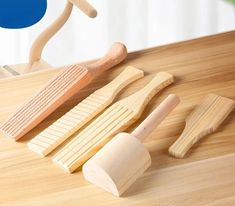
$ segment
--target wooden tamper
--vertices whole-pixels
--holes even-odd
[[[151,159],[150,155],[148,151],[142,143],[143,141],[154,129],[175,107],[179,103],[179,99],[175,94],[171,94],[130,134],[126,133],[120,133],[117,135],[100,150],[89,160],[84,164],[83,169],[83,174],[85,178],[90,182],[100,187],[116,196],[121,196],[144,172],[146,170],[150,167],[151,163]]]

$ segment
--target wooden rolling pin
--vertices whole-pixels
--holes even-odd
[[[85,99],[78,104],[55,122],[32,139],[28,144],[29,149],[37,153],[42,156],[46,156],[48,154],[52,151],[74,133],[91,120],[97,115],[101,112],[112,103],[117,94],[126,86],[132,82],[144,76],[144,72],[136,68],[128,66],[124,71],[108,84],[101,88],[97,90]]]
[[[72,172],[88,160],[92,156],[110,140],[113,136],[122,131],[139,119],[144,109],[148,103],[152,98],[157,93],[164,88],[173,83],[173,77],[171,74],[164,72],[159,72],[146,86],[137,92],[117,102],[111,106],[86,127],[73,137],[73,139],[66,145],[53,157],[53,161],[60,166],[66,171],[71,173]]]
[[[89,160],[84,164],[83,169],[83,174],[85,178],[90,182],[100,187],[116,196],[121,196],[151,165],[151,158],[149,153],[142,143],[144,140],[154,129],[175,107],[179,103],[179,99],[175,94],[171,94],[130,134],[126,133],[119,133]]]
[[[215,132],[217,129],[233,109],[235,104],[234,100],[217,95],[209,94],[198,107],[196,107],[194,111],[186,118],[186,123],[184,131],[174,144],[169,148],[169,154],[177,158],[183,158],[190,148],[198,141],[202,138],[211,133]]]
[[[30,100],[24,105],[4,123],[0,128],[3,133],[8,137],[17,140],[20,138],[37,125],[60,106],[62,104],[71,97],[84,87],[91,82],[92,79],[100,74],[116,65],[125,59],[127,55],[127,51],[125,46],[120,43],[114,43],[109,51],[105,57],[93,64],[85,66],[75,65],[70,66],[62,70],[43,88]]]

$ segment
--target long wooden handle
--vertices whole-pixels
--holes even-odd
[[[88,65],[85,66],[93,76],[97,76],[101,73],[113,67],[121,62],[126,58],[127,54],[127,50],[124,44],[117,42],[113,44],[105,56],[96,62],[92,64]]]
[[[113,99],[114,98],[115,98],[118,93],[125,87],[132,82],[143,77],[144,76],[144,72],[141,70],[131,66],[129,66],[123,70],[117,77],[105,86],[98,90],[97,92],[100,93],[104,94],[107,96],[108,96]]]
[[[86,1],[84,0],[68,0],[62,13],[49,27],[38,36],[32,45],[30,50],[29,59],[29,64],[32,66],[33,63],[40,60],[41,59],[41,55],[44,48],[47,43],[63,26],[67,21],[71,14],[73,7],[73,5],[75,5],[79,8],[87,15],[90,17],[94,18],[97,14],[96,10]]]
[[[130,134],[133,136],[137,138],[141,141],[143,142],[146,137],[154,130],[154,128],[158,126],[173,109],[179,104],[180,100],[175,94],[171,94],[151,113],[134,131]]]

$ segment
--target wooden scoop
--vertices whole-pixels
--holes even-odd
[[[89,121],[102,111],[109,105],[110,105],[118,93],[126,86],[132,82],[144,76],[144,72],[136,68],[129,66],[117,77],[107,85],[93,93],[72,109],[56,121],[46,129],[39,134],[28,143],[28,147],[33,151],[43,156],[45,156],[66,140],[67,138],[77,131]]]
[[[169,148],[169,154],[177,158],[183,158],[189,149],[199,140],[205,136],[216,131],[219,126],[225,119],[233,109],[235,105],[235,101],[231,99],[220,96],[219,95],[209,94],[198,107],[196,107],[194,111],[187,117],[186,121],[186,125],[184,131],[174,144]]]
[[[24,105],[3,124],[0,128],[5,135],[15,140],[20,138],[37,125],[67,100],[88,84],[90,83],[92,79],[100,74],[116,65],[125,59],[127,55],[127,51],[125,46],[120,43],[115,43],[111,48],[105,57],[93,64],[85,66],[76,65],[72,65],[62,70],[43,88],[30,100]]]
[[[139,119],[145,107],[154,95],[167,86],[173,83],[173,77],[170,73],[160,72],[154,77],[152,81],[139,91],[117,102],[110,107],[89,125],[78,134],[63,148],[54,156],[53,160],[68,172],[72,172],[86,161],[92,156],[117,133],[122,131]]]
[[[175,95],[171,94],[130,134],[126,133],[119,133],[89,160],[84,164],[83,169],[83,174],[86,179],[90,182],[100,187],[116,196],[120,196],[150,167],[151,163],[151,158],[149,153],[145,147],[142,143],[144,140],[154,129],[175,107],[179,102],[179,98]]]

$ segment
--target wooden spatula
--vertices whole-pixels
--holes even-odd
[[[177,158],[183,158],[189,149],[199,140],[207,135],[216,131],[219,126],[225,119],[233,109],[235,105],[235,101],[231,99],[220,96],[219,95],[209,94],[202,102],[186,119],[186,123],[184,131],[174,144],[169,148],[169,154]]]
[[[175,94],[171,94],[137,127],[134,131],[130,134],[123,132],[118,134],[100,150],[90,159],[84,164],[83,169],[83,174],[86,179],[90,182],[100,187],[116,196],[120,196],[150,167],[151,163],[151,159],[150,155],[148,151],[142,143],[144,140],[161,122],[175,107],[179,103],[179,99]]]
[[[67,100],[81,89],[91,82],[92,79],[100,74],[106,70],[111,68],[117,64],[124,60],[127,55],[126,47],[120,43],[115,43],[111,48],[105,57],[93,64],[86,66],[73,65],[68,67],[64,69],[57,75],[43,88],[29,101],[23,106],[4,123],[0,128],[5,135],[15,140],[20,138],[37,125],[57,108]]]
[[[109,105],[111,104],[117,94],[126,86],[132,82],[144,76],[144,72],[136,68],[129,66],[117,77],[112,81],[108,84],[102,88],[96,91],[89,96],[64,115],[43,131],[34,138],[28,143],[28,147],[33,151],[43,156],[47,155],[70,136],[77,131],[84,125],[102,111]]]
[[[154,95],[164,88],[169,85],[173,82],[173,77],[170,73],[160,72],[153,79],[153,80],[142,89],[134,94],[117,102],[110,107],[89,125],[73,138],[71,142],[70,142],[55,155],[53,159],[55,163],[56,163],[63,167],[67,172],[72,172],[86,161],[93,155],[116,134],[122,131],[133,123],[139,118],[145,107]]]

